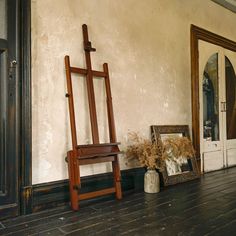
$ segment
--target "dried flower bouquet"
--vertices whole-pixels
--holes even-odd
[[[165,165],[165,159],[164,161],[165,156],[163,154],[163,146],[161,142],[161,140],[157,140],[157,142],[152,143],[152,141],[139,136],[137,133],[133,132],[128,134],[128,139],[131,144],[127,147],[126,154],[128,161],[138,160],[140,165],[149,169],[163,169]]]
[[[165,159],[170,159],[174,157],[176,159],[183,158],[185,159],[193,157],[195,155],[195,151],[192,144],[191,140],[190,140],[186,137],[171,137],[167,138],[162,141],[164,150],[163,153]]]
[[[128,139],[130,143],[127,148],[126,152],[126,156],[128,160],[128,162],[133,161],[138,161],[140,165],[149,169],[156,169],[163,170],[166,164],[165,160],[171,160],[175,161],[177,159],[185,159],[193,157],[195,153],[192,143],[187,137],[170,137],[163,140],[163,141],[159,138],[153,142],[152,141],[139,136],[138,133],[133,132],[128,134]]]

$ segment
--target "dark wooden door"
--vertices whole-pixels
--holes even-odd
[[[18,111],[19,105],[18,60],[17,40],[18,36],[17,31],[17,22],[18,0],[0,0],[0,219],[17,215],[19,211],[19,185],[18,181],[19,169],[18,161],[20,152],[18,140],[19,132],[19,113]]]

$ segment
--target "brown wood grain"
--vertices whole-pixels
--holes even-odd
[[[105,62],[103,66],[104,71],[96,71],[92,70],[90,52],[95,50],[92,46],[89,40],[87,26],[83,25],[82,27],[83,33],[86,64],[86,69],[70,66],[70,60],[69,56],[65,56],[65,61],[67,85],[68,92],[66,97],[68,98],[70,119],[71,128],[72,144],[73,150],[68,151],[67,155],[69,179],[71,206],[73,210],[79,210],[79,200],[92,198],[116,192],[116,198],[121,200],[122,196],[120,170],[118,156],[121,153],[118,146],[120,143],[116,143],[116,137],[115,126],[112,102],[110,83],[109,78],[108,66]],[[73,90],[72,86],[71,75],[72,73],[76,73],[86,77],[88,99],[90,119],[93,144],[83,145],[78,145],[77,141],[76,130]],[[114,187],[110,188],[106,188],[98,191],[80,194],[81,183],[80,178],[80,165],[86,165],[98,163],[102,163],[104,162],[108,162],[112,163],[113,176],[114,182]],[[94,77],[101,77],[105,80],[105,84],[107,97],[107,109],[110,139],[111,143],[100,143],[99,136],[94,88],[93,81]]]

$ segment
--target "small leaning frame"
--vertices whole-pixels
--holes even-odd
[[[180,174],[172,175],[168,175],[167,169],[166,166],[162,172],[161,170],[161,174],[163,185],[166,186],[171,185],[196,179],[200,177],[200,175],[197,164],[195,156],[192,157],[187,159],[191,167],[191,170],[189,171],[184,172]],[[152,125],[151,127],[151,131],[152,141],[155,142],[159,139],[160,139],[164,136],[177,135],[177,136],[186,137],[190,139],[189,130],[189,129],[188,125]]]

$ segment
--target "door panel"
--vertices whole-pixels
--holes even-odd
[[[234,68],[229,58],[225,56],[225,60],[226,80],[226,102],[227,106],[226,113],[226,122],[227,128],[226,126],[227,134],[227,139],[236,139],[236,78]]]
[[[6,129],[7,111],[6,107],[7,107],[6,101],[7,95],[7,79],[6,81],[7,75],[7,48],[6,46],[7,44],[6,40],[0,40],[0,74],[1,78],[0,83],[0,118],[1,116],[0,125],[0,132],[1,136],[0,141],[0,196],[4,196],[6,193],[6,142]]]
[[[224,164],[222,156],[223,156],[223,151],[216,151],[214,152],[207,152],[203,153],[203,160],[202,160],[204,167],[203,171],[206,172],[212,171],[216,170],[221,169]]]
[[[229,167],[232,166],[236,165],[236,159],[235,152],[235,148],[233,149],[227,149],[227,162]]]
[[[0,47],[0,219],[12,216],[16,216],[18,213],[19,200],[18,169],[19,148],[18,141],[18,121],[19,117],[18,106],[18,88],[19,90],[18,81],[18,69],[16,63],[18,55],[17,54],[17,13],[18,7],[17,5],[18,1],[14,0],[0,0],[0,7],[4,7],[0,11],[1,24],[0,25]]]
[[[225,111],[226,111],[224,115],[225,117],[226,130],[225,139],[225,143],[227,162],[227,166],[231,166],[236,165],[236,73],[235,75],[236,69],[236,53],[228,50],[224,49],[225,67],[225,102],[226,100]]]
[[[234,165],[236,165],[236,77],[235,73],[236,69],[236,53],[215,45],[199,40],[199,78],[200,124],[200,150],[202,158],[202,171],[211,171]]]
[[[221,108],[220,97],[222,96],[220,88],[221,86],[221,77],[222,71],[220,65],[222,60],[220,50],[218,46],[210,44],[200,40],[199,43],[199,83],[200,117],[200,151],[202,160],[201,163],[201,167],[202,171],[210,171],[220,169],[224,167],[223,143],[222,144],[223,137],[223,133],[220,128],[222,124]]]

